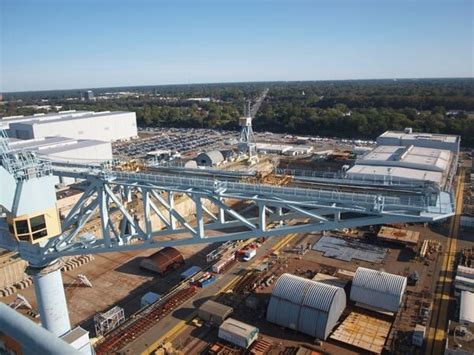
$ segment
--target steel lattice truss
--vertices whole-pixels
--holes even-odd
[[[262,237],[280,236],[291,233],[301,233],[378,224],[412,222],[431,222],[448,217],[453,214],[452,195],[446,192],[431,194],[381,194],[368,193],[355,188],[353,193],[326,189],[310,189],[248,184],[230,181],[218,181],[212,179],[85,169],[61,168],[55,167],[55,175],[84,179],[88,185],[83,195],[62,222],[63,235],[50,239],[44,247],[21,242],[18,249],[23,258],[38,263],[64,256],[115,251],[122,251],[200,243],[206,243]],[[174,204],[175,196],[188,196],[195,204],[195,214],[187,217],[177,211]],[[100,233],[92,238],[82,238],[84,226],[93,218],[100,216]],[[151,221],[158,218],[164,228],[154,229]],[[133,200],[135,211],[141,211],[139,220],[128,207]],[[177,235],[176,239],[170,239],[169,235]]]

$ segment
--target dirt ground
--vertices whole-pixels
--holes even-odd
[[[140,260],[157,251],[153,250],[126,252],[115,252],[95,255],[93,260],[73,270],[62,273],[70,318],[72,325],[81,325],[89,330],[93,329],[92,318],[98,312],[104,312],[116,305],[123,307],[126,317],[135,312],[139,309],[141,296],[149,291],[161,294],[165,293],[178,282],[180,273],[190,266],[202,264],[205,259],[205,254],[212,249],[208,244],[193,245],[177,247],[185,259],[185,266],[162,277],[156,274],[139,268]],[[33,286],[18,292],[27,298],[33,308],[37,307]],[[75,286],[74,282],[78,274],[84,274],[92,284],[92,288],[81,286]],[[12,302],[15,296],[10,296],[1,300],[6,303]],[[26,309],[18,310],[26,315]]]

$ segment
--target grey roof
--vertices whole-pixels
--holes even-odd
[[[114,112],[107,111],[102,112],[84,112],[84,114],[80,114],[74,113],[73,115],[69,114],[46,116],[48,115],[35,116],[23,119],[25,121],[16,122],[26,125],[36,125],[49,124],[51,123],[77,120],[94,118],[98,117],[111,116],[119,115],[117,114],[131,113],[135,114],[134,112],[124,111],[112,111]]]
[[[255,335],[255,333],[258,333],[258,328],[254,326],[237,320],[232,318],[227,318],[229,319],[225,320],[219,328],[221,330],[247,338],[249,338]]]
[[[224,158],[222,154],[219,150],[211,150],[213,151],[204,152],[199,154],[196,159],[199,161],[205,159],[209,160],[212,164],[217,164],[223,161],[225,159]]]
[[[431,133],[419,133],[415,132],[411,133],[407,133],[402,131],[386,131],[379,137],[385,137],[401,139],[407,139],[420,140],[420,139],[445,142],[457,142],[460,138],[460,136],[456,135],[437,134]]]
[[[361,267],[360,266],[357,270],[353,279],[350,295],[350,300],[373,307],[378,308],[392,312],[397,312],[401,303],[403,295],[405,291],[407,283],[407,279],[406,277],[385,272]]]
[[[227,306],[223,304],[210,300],[208,300],[202,304],[199,308],[199,312],[203,311],[208,313],[211,314],[219,316],[223,318],[227,317],[233,311],[232,307]]]
[[[36,151],[38,154],[45,155],[81,148],[95,146],[105,144],[111,144],[107,142],[96,140],[80,140],[56,136],[54,137],[50,137],[25,140],[16,140],[10,142],[10,146],[13,152],[29,150],[28,151]]]
[[[67,111],[54,112],[43,114],[38,114],[23,116],[24,115],[10,116],[0,118],[6,122],[11,121],[31,120],[32,119],[46,118],[63,117],[74,115],[83,115],[93,113],[93,111],[83,111],[69,110]]]

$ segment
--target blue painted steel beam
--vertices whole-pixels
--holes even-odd
[[[0,331],[12,337],[22,345],[25,354],[52,355],[62,355],[66,354],[77,355],[81,354],[74,348],[61,339],[58,338],[50,332],[9,307],[7,305],[0,302]]]

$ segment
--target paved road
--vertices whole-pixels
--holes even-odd
[[[206,300],[214,298],[224,290],[240,279],[240,276],[244,275],[247,268],[256,262],[244,263],[239,262],[224,274],[220,276],[216,282],[209,286],[198,291],[197,295],[183,304],[175,311],[164,318],[134,342],[122,349],[121,353],[132,354],[149,353],[157,347],[160,343],[171,340],[185,328],[187,322],[194,318],[196,311],[196,305],[199,305]],[[268,240],[258,249],[257,254],[254,260],[257,262],[267,255],[271,251],[287,243],[280,243],[288,239],[293,235],[284,237],[273,237]]]
[[[454,273],[457,239],[459,234],[460,220],[463,204],[463,199],[465,172],[464,168],[461,168],[458,175],[455,196],[456,204],[455,215],[451,218],[446,251],[442,263],[442,268],[438,282],[435,297],[431,324],[428,332],[427,343],[425,354],[429,354],[436,355],[444,353],[444,346],[447,335],[446,332],[448,321],[448,311],[451,299],[451,289]]]

